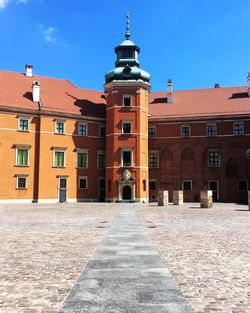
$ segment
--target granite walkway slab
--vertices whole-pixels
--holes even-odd
[[[166,267],[157,250],[149,238],[132,204],[123,204],[120,208],[112,224],[110,229],[100,244],[70,292],[59,312],[64,313],[152,313],[192,313],[192,311],[183,295]]]

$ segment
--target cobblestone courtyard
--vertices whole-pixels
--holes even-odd
[[[250,212],[246,206],[240,206],[229,204],[218,204],[211,209],[199,209],[199,204],[186,204],[181,207],[170,206],[164,209],[153,205],[138,208],[139,215],[146,225],[149,233],[172,275],[195,312],[200,313],[218,312],[229,313],[250,313]]]
[[[65,298],[97,246],[107,231],[117,211],[123,205],[90,203],[92,204],[40,205],[0,205],[0,236],[1,240],[0,253],[0,312],[15,313],[57,312]],[[136,205],[137,212],[170,271],[195,313],[207,312],[242,313],[250,313],[250,213],[245,206],[240,206],[229,204],[215,204],[214,209],[199,209],[198,204],[188,204],[178,207],[170,205],[164,208],[151,205]]]

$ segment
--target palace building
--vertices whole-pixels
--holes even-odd
[[[184,201],[199,201],[200,190],[213,190],[213,201],[246,203],[250,176],[250,76],[248,76],[248,85],[244,86],[221,88],[218,83],[213,88],[190,90],[174,90],[172,80],[168,81],[167,90],[160,92],[150,92],[150,75],[140,68],[138,55],[141,49],[130,39],[129,19],[127,19],[125,40],[115,48],[116,57],[115,68],[105,75],[105,92],[78,88],[67,80],[51,78],[35,75],[31,65],[26,65],[25,73],[0,72],[0,202],[24,202],[133,201],[140,202],[157,201],[158,190],[168,190],[171,201],[173,190],[184,190]]]

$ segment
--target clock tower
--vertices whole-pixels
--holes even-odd
[[[148,94],[150,90],[150,75],[145,71],[141,69],[138,59],[140,48],[131,41],[129,16],[127,13],[127,18],[125,40],[114,49],[117,56],[114,69],[105,75],[105,91],[107,99],[106,116],[106,201],[133,202],[148,202],[149,195],[148,162]]]

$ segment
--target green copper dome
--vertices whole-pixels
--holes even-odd
[[[125,39],[120,45],[115,48],[115,52],[117,56],[117,59],[115,63],[115,69],[106,73],[105,77],[106,83],[114,81],[125,80],[140,80],[146,82],[150,82],[150,74],[145,71],[140,69],[139,66],[138,55],[140,51],[140,48],[130,40],[131,33],[130,35],[129,15],[127,13],[127,21],[126,28]]]

